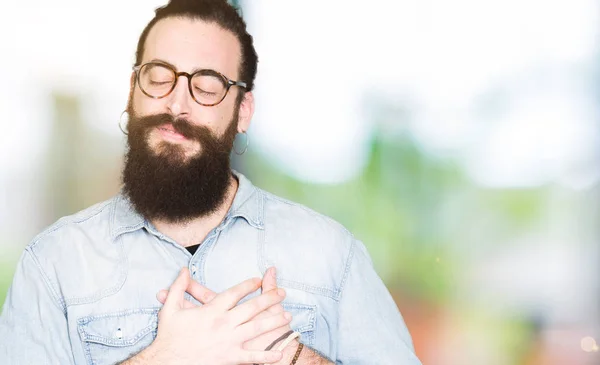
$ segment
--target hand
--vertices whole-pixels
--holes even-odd
[[[261,280],[257,278],[247,280],[219,294],[214,295],[204,306],[197,307],[184,299],[184,293],[191,288],[190,294],[194,295],[194,287],[189,286],[191,281],[188,270],[184,267],[164,298],[164,305],[159,313],[158,334],[150,352],[165,363],[180,364],[190,364],[205,363],[227,365],[262,363],[273,363],[279,361],[283,355],[277,351],[248,350],[243,346],[246,342],[290,323],[291,316],[282,311],[276,314],[257,316],[283,300],[285,292],[281,290],[270,290],[237,306],[237,303],[247,295],[257,290],[261,285]],[[206,299],[205,293],[200,295],[200,299]]]
[[[291,330],[289,323],[265,333],[244,343],[243,348],[247,350],[263,350],[279,337]],[[186,290],[190,295],[203,304],[209,304],[217,295],[217,294],[193,280],[190,280],[189,284]],[[277,289],[276,272],[275,267],[271,267],[265,273],[262,282],[262,293],[264,294]],[[254,317],[255,320],[263,320],[270,317],[282,315],[284,312],[283,306],[279,302],[261,312]],[[164,304],[167,294],[167,290],[161,290],[157,295],[157,299]],[[192,303],[186,300],[183,305],[187,308],[192,308],[197,307]]]
[[[250,350],[258,350],[263,349],[263,350],[279,337],[291,330],[290,324],[289,323],[281,327],[275,329],[256,338],[244,343],[244,348]],[[270,267],[264,274],[262,282],[262,293],[264,293],[277,289],[276,271],[276,267]],[[254,318],[259,319],[275,315],[279,315],[285,311],[280,301],[261,313]]]

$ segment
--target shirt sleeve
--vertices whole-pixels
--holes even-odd
[[[338,354],[336,364],[351,364],[355,365],[378,364],[421,365],[415,354],[410,334],[393,299],[381,279],[375,271],[370,258],[362,242],[354,240],[351,247],[351,253],[347,267],[347,271],[339,304]]]
[[[48,279],[41,270],[35,257],[29,250],[25,250],[19,262],[10,288],[0,316],[0,364],[74,364],[68,332],[67,321],[63,307],[55,292],[51,288]]]

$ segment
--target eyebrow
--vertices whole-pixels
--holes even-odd
[[[174,65],[167,61],[160,59],[155,58],[149,61],[150,62],[156,62],[164,64],[171,67],[172,68],[177,71],[178,71],[178,68]],[[193,74],[201,70],[206,70],[215,71],[211,69],[199,68],[195,68],[188,74]]]

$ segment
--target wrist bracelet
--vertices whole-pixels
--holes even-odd
[[[294,334],[294,331],[290,330],[282,335],[265,348],[265,351],[269,351],[270,350],[279,342],[289,337],[289,336]],[[260,365],[255,363],[255,364],[252,365]]]
[[[304,346],[302,343],[300,343],[293,359],[290,365],[295,365],[297,361]]]
[[[269,351],[270,350],[279,342],[285,339],[294,333],[294,331],[290,330],[278,338],[269,345],[265,350],[265,351]]]
[[[277,350],[280,351],[281,351],[286,348],[288,344],[296,338],[297,338],[301,335],[297,332],[293,332],[278,346]]]

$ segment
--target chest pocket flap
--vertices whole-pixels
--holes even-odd
[[[156,336],[159,308],[146,308],[144,309],[135,309],[112,313],[83,317],[78,320],[78,330],[89,365],[113,364],[126,359],[150,345]]]
[[[292,316],[292,321],[290,325],[293,330],[301,334],[300,341],[306,345],[311,346],[314,344],[315,338],[316,308],[316,306],[303,304],[289,303],[283,303],[284,310],[290,312]]]

